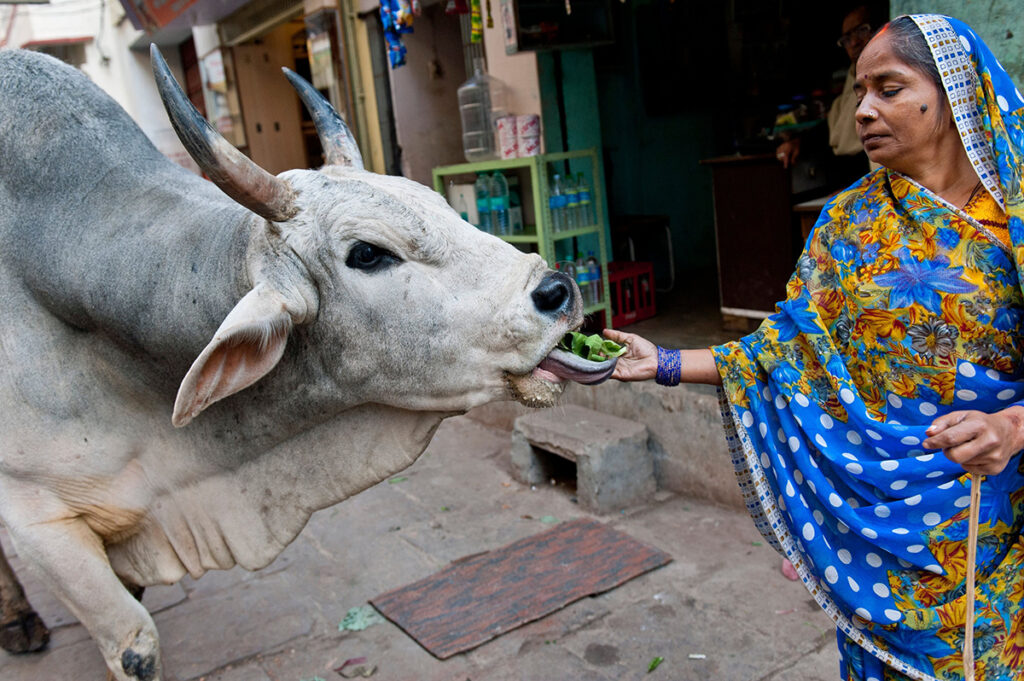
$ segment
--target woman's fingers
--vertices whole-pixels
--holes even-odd
[[[611,378],[624,381],[639,380],[647,380],[655,376],[657,365],[657,348],[654,344],[640,336],[611,329],[604,329],[602,333],[605,338],[626,346],[627,352],[619,358]]]
[[[943,453],[949,460],[962,465],[968,462],[979,463],[981,461],[972,461],[988,453],[988,449],[975,440],[968,440],[970,441],[943,449]]]
[[[602,329],[602,335],[606,338],[621,344],[625,344],[632,335],[632,334],[625,333],[614,329]]]
[[[971,418],[981,412],[961,411],[946,414],[934,420],[927,430],[928,437],[922,444],[928,449],[947,449],[973,438],[977,431],[977,422]]]
[[[654,344],[640,336],[633,334],[610,329],[604,329],[602,333],[604,337],[628,348],[623,358],[639,358],[648,356],[656,353],[657,349]]]
[[[931,437],[941,433],[951,426],[961,423],[971,412],[967,411],[954,411],[936,418],[925,432]],[[933,447],[926,445],[932,448],[940,448],[938,447]]]
[[[975,456],[970,458],[965,462],[960,464],[964,470],[975,475],[996,475],[1002,472],[1008,464],[1008,460],[991,454],[983,454],[985,455]]]

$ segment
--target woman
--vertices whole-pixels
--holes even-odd
[[[977,561],[975,645],[977,679],[1024,679],[1024,569],[1024,473],[1019,452],[1024,446],[1024,384],[1022,367],[1024,307],[1020,271],[1024,263],[1024,202],[1019,175],[1024,152],[1023,99],[990,51],[964,23],[946,17],[919,15],[891,21],[865,48],[857,63],[857,127],[870,160],[883,166],[832,199],[821,214],[777,312],[749,337],[707,350],[668,351],[632,334],[607,330],[606,336],[630,346],[613,375],[622,380],[651,379],[671,386],[681,381],[719,384],[725,427],[746,503],[761,533],[792,563],[812,595],[836,623],[844,680],[962,679],[970,472],[984,476]]]

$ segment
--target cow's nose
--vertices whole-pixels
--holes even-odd
[[[536,308],[543,313],[550,313],[562,311],[573,296],[573,280],[565,274],[560,272],[554,272],[545,276],[531,295]]]

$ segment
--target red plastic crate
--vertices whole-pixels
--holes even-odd
[[[656,313],[655,296],[655,286],[652,262],[609,262],[608,273],[612,311],[612,326],[617,328],[649,318]]]

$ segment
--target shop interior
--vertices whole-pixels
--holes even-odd
[[[524,31],[523,18],[539,4],[518,0],[519,49],[537,52],[544,110],[546,153],[581,151],[570,143],[583,137],[578,130],[597,130],[608,229],[607,257],[613,262],[651,262],[658,314],[668,323],[681,310],[705,309],[728,331],[752,329],[771,312],[795,266],[807,225],[821,207],[800,210],[805,202],[821,199],[849,184],[849,176],[834,168],[825,115],[832,100],[841,90],[851,62],[838,41],[844,16],[860,3],[823,3],[812,0],[735,0],[723,3],[700,3],[665,0],[591,0],[572,3],[578,27],[594,16],[587,28],[564,34]],[[776,147],[791,134],[802,138],[801,154],[792,168],[783,168],[776,158]],[[592,234],[554,244],[558,261],[597,247]],[[581,107],[580,66],[591,69],[597,106]],[[867,2],[871,23],[878,27],[888,18],[888,2]],[[574,176],[586,165],[566,162],[563,170]],[[520,171],[509,174],[528,189],[530,178]],[[605,320],[596,314],[591,327],[599,327]],[[446,157],[439,165],[463,161]],[[436,60],[437,46],[427,51]],[[612,290],[613,306],[621,302]]]
[[[771,312],[773,300],[778,300],[803,244],[799,214],[792,209],[806,200],[830,194],[848,184],[839,173],[831,173],[827,123],[821,119],[833,97],[840,92],[851,62],[837,42],[844,17],[857,3],[823,3],[812,0],[736,0],[724,3],[696,3],[665,0],[611,2],[616,41],[593,48],[614,259],[652,260],[658,285],[659,310],[703,307],[738,284],[744,308]],[[800,111],[801,154],[794,168],[782,170],[774,155],[783,134],[775,122],[786,111]],[[888,19],[888,2],[875,2],[868,8],[876,26]],[[723,322],[741,331],[759,322],[723,316]],[[729,230],[716,238],[716,206],[720,228]],[[731,161],[749,158],[740,169]],[[667,253],[673,253],[674,273]]]
[[[222,43],[227,49],[214,50],[199,61],[189,55],[195,51],[191,39],[182,46],[183,65],[190,88],[195,81],[194,101],[210,103],[215,111],[207,112],[218,131],[268,172],[275,174],[291,169],[318,167],[323,164],[323,151],[311,117],[280,69],[283,65],[311,82],[344,117],[351,108],[348,92],[341,81],[340,35],[336,9],[322,9],[307,13],[301,3],[283,8],[271,1],[246,5],[220,22],[218,29]],[[198,90],[200,86],[206,90],[205,98]]]

